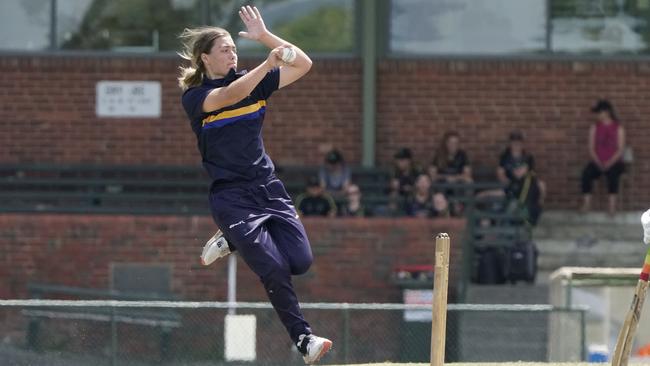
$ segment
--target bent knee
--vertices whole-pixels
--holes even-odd
[[[261,282],[267,287],[274,287],[278,284],[282,284],[289,280],[291,276],[290,269],[284,266],[279,265],[269,268],[265,274],[261,275],[260,278]]]
[[[291,271],[292,275],[300,275],[306,273],[309,269],[310,268],[313,261],[313,257],[310,255],[293,261],[291,264]]]

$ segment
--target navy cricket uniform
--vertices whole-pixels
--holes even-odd
[[[312,334],[309,326],[302,315],[290,276],[305,273],[312,263],[312,253],[306,233],[292,202],[282,183],[274,174],[274,165],[265,151],[261,134],[267,99],[279,86],[280,69],[276,68],[269,72],[248,97],[230,106],[209,113],[202,112],[202,105],[208,93],[215,88],[226,86],[243,75],[232,70],[225,78],[212,80],[205,78],[201,86],[190,88],[182,95],[183,106],[191,121],[192,128],[197,137],[203,165],[213,180],[209,196],[211,212],[215,221],[232,247],[238,251],[245,262],[260,278],[271,302],[295,344],[300,334]]]

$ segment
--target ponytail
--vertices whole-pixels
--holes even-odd
[[[204,74],[203,72],[193,67],[186,67],[180,66],[180,76],[177,78],[179,87],[184,91],[192,87],[200,85],[202,81]]]
[[[182,41],[182,50],[177,54],[183,59],[189,61],[190,65],[186,67],[180,65],[180,76],[177,78],[179,87],[184,91],[192,87],[201,85],[203,79],[206,73],[206,69],[200,56],[204,53],[209,53],[214,44],[214,41],[219,38],[230,35],[226,30],[216,27],[201,27],[199,28],[187,28],[178,36]]]

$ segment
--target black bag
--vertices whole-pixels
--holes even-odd
[[[475,250],[475,269],[473,278],[473,282],[479,284],[502,284],[506,282],[504,274],[503,252],[502,252],[501,248],[495,247],[487,247]]]
[[[531,240],[527,240],[525,241],[517,241],[512,247],[508,248],[508,252],[506,256],[505,277],[506,275],[507,280],[514,284],[518,281],[525,281],[529,283],[534,283],[537,272],[537,263],[538,251],[535,243]]]

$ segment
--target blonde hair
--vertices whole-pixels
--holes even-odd
[[[201,85],[203,78],[206,73],[206,69],[201,58],[202,53],[209,53],[214,44],[215,40],[226,36],[230,36],[229,32],[219,27],[202,27],[198,28],[187,28],[178,36],[182,41],[182,50],[177,54],[182,58],[190,62],[190,67],[179,66],[180,74],[178,78],[179,87],[183,90],[196,86]]]

